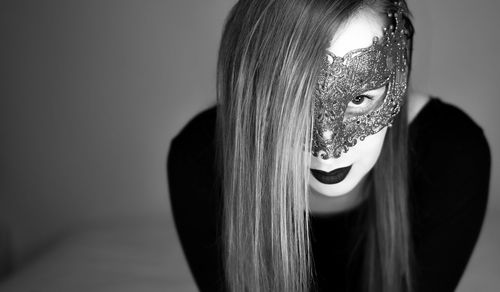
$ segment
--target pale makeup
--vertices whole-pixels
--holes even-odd
[[[364,178],[374,166],[380,155],[385,136],[387,131],[387,126],[377,133],[366,137],[365,141],[360,141],[354,146],[349,148],[348,152],[344,153],[338,158],[330,158],[326,160],[316,156],[311,155],[311,168],[329,172],[335,169],[346,167],[352,165],[351,169],[345,179],[338,183],[334,184],[324,184],[318,181],[314,176],[310,175],[310,187],[313,197],[338,197],[345,196],[351,193],[359,192],[360,184],[365,181]],[[381,37],[383,33],[382,29],[385,24],[382,17],[368,8],[364,8],[359,11],[341,26],[337,32],[332,38],[328,51],[337,56],[343,56],[352,50],[369,47],[372,43],[374,37]],[[385,88],[380,88],[363,93],[355,100],[350,102],[346,111],[355,111],[362,108],[368,108],[372,104],[385,97]]]

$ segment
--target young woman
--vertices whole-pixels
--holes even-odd
[[[201,291],[454,291],[464,271],[478,237],[487,205],[490,164],[489,148],[481,129],[463,112],[437,98],[408,92],[413,30],[406,3],[381,0],[241,0],[233,8],[226,23],[220,47],[218,69],[218,104],[194,118],[172,142],[168,160],[168,173],[171,201],[177,230],[192,273]]]

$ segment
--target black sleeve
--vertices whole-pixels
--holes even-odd
[[[191,272],[200,291],[221,291],[223,286],[221,262],[219,233],[218,229],[220,216],[220,203],[216,191],[214,161],[213,132],[214,119],[205,112],[192,120],[172,142],[167,161],[167,171],[172,211],[177,232]]]
[[[417,162],[420,167],[419,179],[415,183],[418,208],[415,212],[415,227],[414,231],[415,241],[416,277],[416,291],[423,292],[437,291],[442,292],[455,291],[467,265],[479,236],[485,215],[487,205],[490,173],[490,152],[488,144],[481,129],[462,113],[454,110],[450,115],[446,115],[427,129],[428,133],[422,136],[428,144]]]

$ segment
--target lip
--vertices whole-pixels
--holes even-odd
[[[327,172],[315,169],[310,169],[312,175],[320,182],[324,184],[335,184],[339,183],[345,179],[345,178],[348,174],[352,166],[353,165],[348,165],[350,166],[335,169],[329,172]]]

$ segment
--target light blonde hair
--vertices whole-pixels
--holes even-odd
[[[223,243],[225,280],[229,291],[307,291],[313,287],[313,265],[309,239],[308,183],[313,119],[313,95],[322,58],[332,36],[340,24],[366,3],[362,1],[292,0],[242,1],[234,6],[227,20],[220,45],[217,80],[218,103],[217,118],[218,159],[223,197]],[[406,125],[398,118],[393,129],[388,132],[380,160],[374,168],[373,189],[376,195],[371,203],[369,223],[366,227],[367,240],[366,275],[370,287],[389,288],[381,291],[401,291],[398,277],[410,279],[409,259],[410,247],[406,200],[406,178],[405,153]],[[391,168],[391,172],[383,174],[382,169]]]

